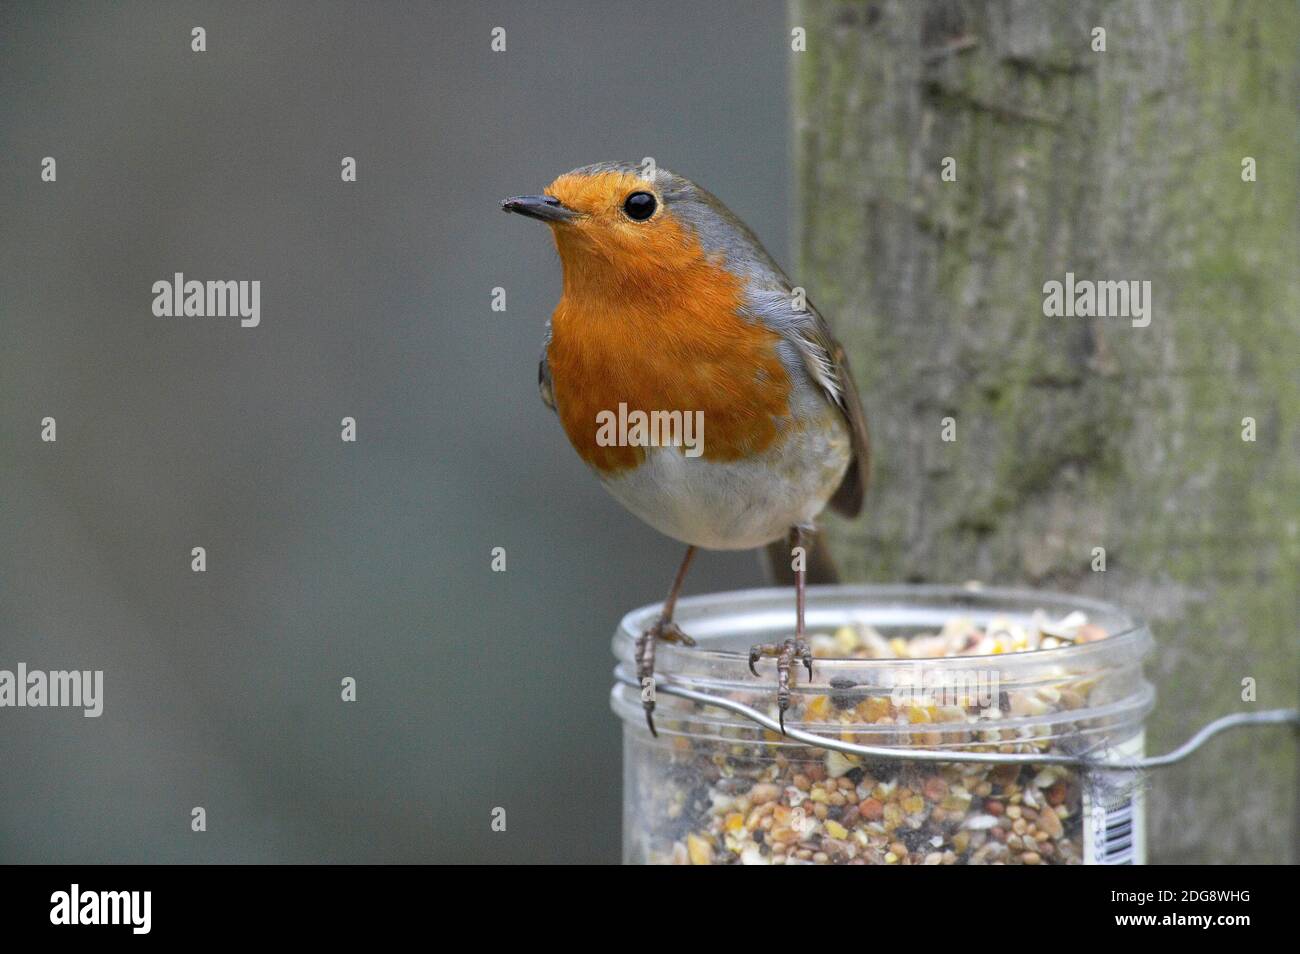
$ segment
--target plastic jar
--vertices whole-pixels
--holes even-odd
[[[943,763],[849,755],[793,741],[732,712],[668,694],[666,684],[735,700],[775,717],[775,664],[763,659],[757,680],[747,669],[751,644],[779,642],[794,632],[794,593],[788,588],[716,594],[681,599],[675,619],[698,644],[692,648],[661,644],[657,652],[656,740],[646,728],[639,688],[619,682],[612,691],[611,707],[624,721],[624,859],[626,863],[1141,864],[1145,859],[1143,800],[1136,773],[1057,765],[963,762]],[[1135,758],[1143,755],[1143,720],[1154,704],[1154,691],[1140,669],[1153,641],[1146,626],[1106,603],[1051,593],[989,589],[866,585],[809,588],[806,630],[818,653],[811,683],[799,667],[785,725],[853,743],[901,750],[961,750],[1009,755],[1086,755],[1094,759]],[[1079,624],[1081,614],[1107,637],[1086,642],[1047,639],[1052,649],[932,658],[822,658],[830,639],[851,641],[857,633],[879,647],[965,626],[1005,633]],[[660,611],[656,604],[625,616],[612,642],[621,678],[633,673],[633,642]]]

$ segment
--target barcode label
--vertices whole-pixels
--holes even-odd
[[[1095,797],[1085,786],[1083,801],[1084,825],[1084,864],[1113,865],[1142,865],[1146,863],[1145,840],[1145,808],[1142,781],[1138,776],[1123,780],[1117,773],[1108,779],[1110,785],[1125,785],[1126,789],[1118,791],[1112,788],[1108,796]],[[1140,757],[1144,749],[1144,740],[1140,734],[1136,738],[1114,748],[1114,758]]]
[[[1136,856],[1133,800],[1129,798],[1115,806],[1102,808],[1094,805],[1091,812],[1095,843],[1095,849],[1093,863],[1107,865],[1134,865]]]

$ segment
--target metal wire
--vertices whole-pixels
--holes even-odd
[[[806,732],[786,725],[784,738],[806,745],[869,758],[944,763],[1063,765],[1110,771],[1138,771],[1171,765],[1187,757],[1211,738],[1230,729],[1246,726],[1288,726],[1300,732],[1300,709],[1273,709],[1250,713],[1235,713],[1215,720],[1204,726],[1182,745],[1166,754],[1135,759],[1110,760],[1083,753],[1075,755],[1005,753],[867,746]],[[776,720],[742,703],[679,686],[661,678],[656,678],[655,691],[733,712],[773,732],[780,732],[780,725]],[[618,682],[639,689],[641,684],[617,668],[614,675]]]

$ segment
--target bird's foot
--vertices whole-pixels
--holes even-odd
[[[777,698],[781,731],[785,734],[784,723],[784,715],[790,705],[792,669],[796,660],[801,661],[806,668],[810,681],[813,674],[813,657],[810,645],[800,638],[789,638],[780,643],[754,645],[749,652],[749,668],[754,675],[759,676],[755,664],[761,657],[775,657],[777,661]]]
[[[642,633],[635,642],[634,654],[637,665],[637,677],[642,693],[642,700],[648,727],[652,735],[658,737],[653,717],[655,707],[654,684],[654,665],[656,645],[658,641],[677,644],[689,647],[696,645],[695,641],[670,620],[660,618],[657,622]]]

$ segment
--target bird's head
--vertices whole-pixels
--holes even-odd
[[[610,162],[583,167],[556,178],[542,195],[518,196],[502,201],[502,210],[535,218],[550,224],[565,272],[566,282],[588,278],[641,284],[667,280],[672,276],[704,267],[725,267],[739,278],[778,271],[749,230],[715,197],[686,178],[660,168],[649,169],[633,162]]]

